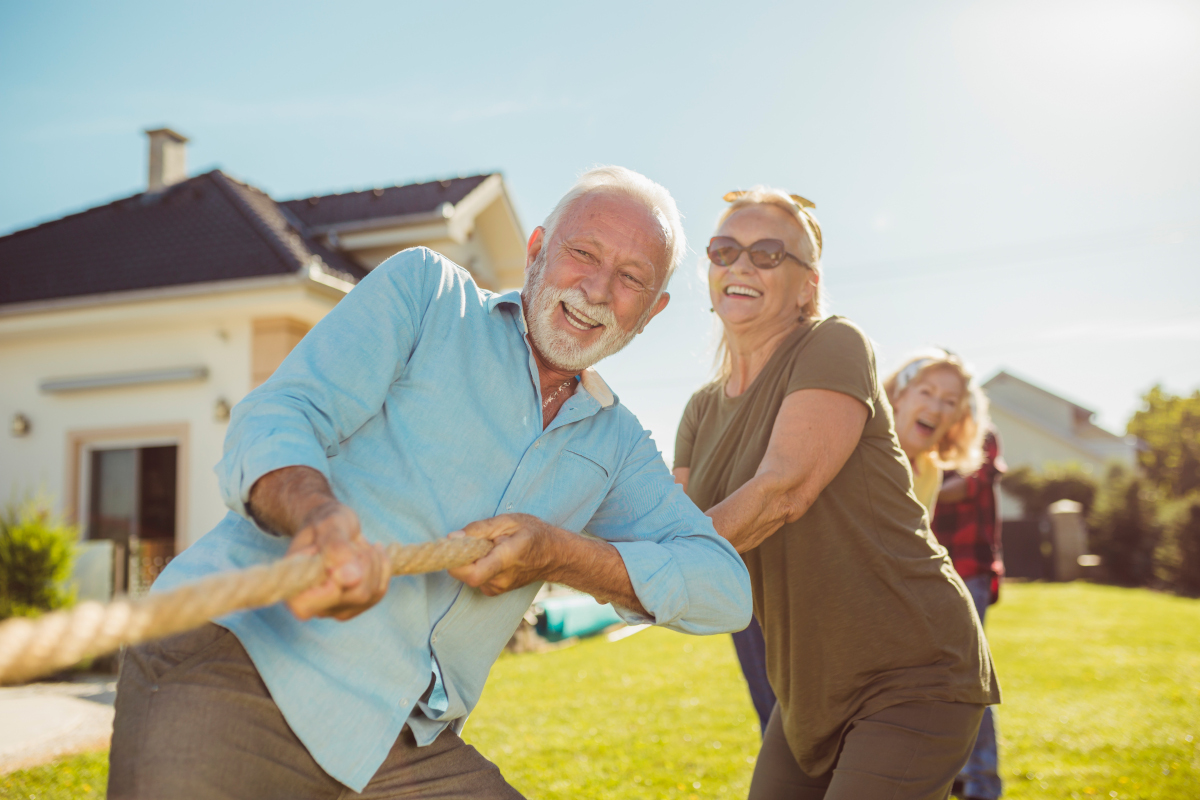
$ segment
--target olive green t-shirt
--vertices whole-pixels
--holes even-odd
[[[806,322],[782,343],[744,394],[728,399],[722,386],[708,385],[696,393],[686,407],[677,438],[675,466],[690,468],[687,494],[705,512],[753,478],[765,453],[780,405],[787,394],[804,389],[827,389],[848,395],[864,403],[869,413],[860,440],[844,466],[799,520],[785,525],[756,548],[743,554],[752,580],[755,613],[764,631],[768,676],[779,703],[785,735],[800,767],[813,776],[832,769],[843,737],[853,721],[904,702],[929,700],[992,704],[1001,701],[989,651],[970,596],[943,549],[930,532],[927,516],[913,493],[911,470],[895,435],[891,409],[878,381],[872,346],[861,330],[843,318]]]

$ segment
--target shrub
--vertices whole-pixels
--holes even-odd
[[[42,504],[30,501],[15,509],[9,509],[0,520],[0,619],[16,616],[30,616],[71,605],[75,592],[64,587],[70,574],[77,535],[75,529],[54,518]]]
[[[1172,532],[1180,551],[1180,570],[1175,584],[1180,590],[1193,595],[1200,595],[1200,495],[1193,495],[1185,514],[1181,515]]]
[[[1162,536],[1154,554],[1155,566],[1155,576],[1161,584],[1182,594],[1200,596],[1200,491],[1188,497],[1164,506],[1159,518],[1162,529]]]
[[[1002,478],[1004,491],[1022,501],[1026,519],[1039,519],[1046,513],[1050,505],[1059,500],[1068,499],[1081,503],[1085,518],[1091,510],[1097,491],[1097,481],[1078,464],[1049,466],[1044,472],[1039,472],[1028,466],[1016,468]]]
[[[1150,583],[1154,573],[1155,552],[1160,540],[1161,528],[1158,517],[1158,498],[1154,486],[1146,479],[1120,466],[1113,466],[1109,471],[1097,494],[1095,504],[1088,520],[1092,550],[1101,557],[1113,582],[1129,586],[1142,586]]]

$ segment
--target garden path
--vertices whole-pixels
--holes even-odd
[[[68,755],[108,748],[111,737],[116,682],[113,675],[80,675],[68,682],[41,682],[15,687],[0,687],[0,775],[49,762]]]

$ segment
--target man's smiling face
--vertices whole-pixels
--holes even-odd
[[[554,368],[577,372],[622,349],[668,301],[667,293],[659,293],[669,258],[661,222],[643,205],[625,194],[600,190],[578,200],[566,213],[548,239],[541,227],[531,237],[527,253],[528,281],[523,293],[532,343],[542,358]]]

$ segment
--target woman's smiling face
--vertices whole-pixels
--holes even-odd
[[[960,405],[966,389],[961,377],[953,367],[937,366],[926,370],[902,390],[897,398],[894,409],[896,431],[902,448],[910,458],[915,458],[918,454],[935,450],[952,425],[958,420]]]
[[[816,273],[788,258],[773,269],[759,269],[751,263],[748,253],[743,252],[733,264],[727,267],[710,262],[708,277],[712,307],[725,325],[743,329],[790,327],[799,317],[801,309],[812,297]],[[715,235],[730,237],[745,247],[763,239],[776,239],[783,242],[787,251],[803,261],[810,262],[812,257],[807,237],[792,217],[785,210],[769,204],[757,204],[737,210],[722,223]]]

